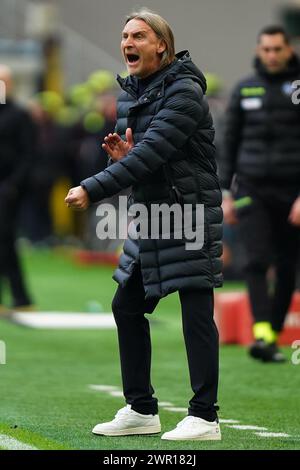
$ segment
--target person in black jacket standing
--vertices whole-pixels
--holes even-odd
[[[113,421],[96,425],[93,430],[95,434],[115,436],[158,433],[161,429],[158,413],[158,403],[150,380],[151,350],[149,323],[144,314],[153,312],[160,298],[178,290],[181,301],[184,333],[193,395],[187,415],[175,429],[162,435],[163,440],[217,440],[221,438],[217,414],[218,358],[218,334],[213,318],[213,288],[222,284],[221,263],[221,224],[222,220],[221,193],[216,172],[215,149],[213,144],[214,132],[208,106],[204,96],[206,85],[204,76],[191,60],[187,50],[175,55],[173,33],[164,19],[146,9],[128,16],[122,35],[121,48],[130,75],[125,79],[117,78],[123,90],[119,98],[116,133],[107,136],[103,145],[113,162],[102,172],[81,182],[81,186],[70,189],[65,202],[74,209],[86,209],[91,202],[99,201],[132,186],[131,200],[151,208],[156,202],[170,206],[178,200],[181,204],[190,203],[194,210],[197,203],[204,204],[204,243],[201,249],[186,250],[185,239],[142,238],[135,240],[129,236],[125,243],[119,266],[113,278],[119,283],[112,307],[118,330],[123,386],[127,406],[119,411]]]
[[[299,242],[300,208],[300,107],[293,104],[292,95],[294,91],[293,82],[300,78],[300,62],[293,50],[286,32],[279,26],[271,26],[263,29],[258,36],[257,52],[255,60],[256,74],[238,83],[234,90],[228,107],[223,149],[220,167],[220,176],[223,193],[223,207],[225,221],[230,224],[238,223],[241,242],[245,249],[245,274],[254,320],[253,330],[255,341],[251,346],[249,352],[252,357],[267,362],[283,362],[285,358],[276,345],[278,335],[283,327],[284,321],[295,285],[295,280]],[[276,279],[272,293],[268,285],[267,274],[271,265],[276,268]],[[237,213],[234,207],[234,199],[244,198],[246,205]]]
[[[0,104],[0,226],[0,292],[3,279],[7,279],[12,292],[12,309],[30,309],[32,302],[25,285],[18,255],[15,244],[16,240],[17,220],[19,209],[30,173],[34,156],[35,128],[29,114],[15,103],[11,97],[12,87],[12,78],[10,69],[6,66],[0,64],[0,80],[5,85],[6,95],[5,103]]]

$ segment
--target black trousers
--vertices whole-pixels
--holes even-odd
[[[124,395],[127,403],[136,411],[143,414],[156,414],[158,410],[157,399],[153,396],[154,392],[150,379],[151,359],[151,344],[149,322],[144,314],[153,312],[160,299],[153,298],[145,301],[145,295],[140,268],[139,264],[125,287],[118,287],[112,303],[112,308],[118,331],[119,347]],[[218,360],[218,332],[213,317],[213,289],[207,290],[179,291],[182,310],[182,316],[183,330],[188,362],[191,384],[194,395],[190,401],[188,411],[189,415],[200,417],[209,421],[214,421],[217,417]]]
[[[0,304],[1,302],[1,289],[3,280],[7,280],[11,291],[12,301],[14,307],[27,305],[31,304],[31,300],[25,286],[21,267],[16,248],[16,223],[19,204],[17,200],[6,197],[0,197]]]
[[[238,213],[239,222],[238,227],[241,242],[244,248],[244,269],[254,321],[259,322],[265,321],[270,322],[274,331],[278,332],[282,330],[284,322],[295,286],[297,264],[299,249],[299,229],[287,222],[291,207],[299,192],[299,186],[259,184],[247,181],[238,182],[236,198],[251,196],[252,203]],[[268,284],[267,273],[271,265],[275,268],[275,282],[273,288]]]

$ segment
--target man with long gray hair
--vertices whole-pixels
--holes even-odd
[[[151,348],[149,323],[144,314],[153,312],[160,298],[178,290],[181,303],[183,326],[191,383],[194,394],[189,403],[188,415],[171,431],[163,434],[162,439],[173,440],[221,440],[221,435],[217,415],[218,361],[218,334],[213,317],[213,288],[222,285],[221,262],[221,224],[222,220],[221,197],[215,163],[214,132],[208,106],[205,99],[206,83],[204,76],[193,63],[187,50],[175,55],[173,34],[167,22],[160,16],[146,9],[132,14],[127,18],[122,34],[121,49],[129,74],[126,79],[118,78],[122,91],[118,101],[118,119],[115,133],[107,135],[103,147],[111,158],[111,165],[100,173],[81,182],[80,186],[70,190],[66,199],[67,206],[81,210],[86,209],[89,204],[113,195],[126,188],[132,187],[132,200],[149,208],[154,204],[164,203],[170,206],[175,203],[191,204],[195,212],[197,203],[204,205],[204,244],[198,250],[186,250],[186,239],[127,239],[114,278],[119,284],[112,306],[118,330],[123,386],[127,406],[121,409],[111,422],[98,424],[93,430],[95,434],[113,436],[160,433],[161,428],[158,412],[158,403],[150,380]]]

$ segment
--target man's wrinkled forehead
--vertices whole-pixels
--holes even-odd
[[[146,24],[143,20],[135,20],[130,20],[125,26],[122,32],[122,35],[130,33],[134,35],[140,33],[146,34],[149,33],[154,32],[150,26]],[[136,23],[134,24],[133,25],[133,21]]]

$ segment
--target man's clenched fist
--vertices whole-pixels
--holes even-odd
[[[75,210],[86,210],[88,207],[90,203],[87,191],[81,186],[76,186],[78,187],[71,188],[68,193],[68,194],[65,199],[65,204],[66,202],[67,206]]]

